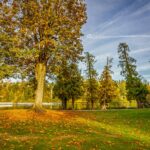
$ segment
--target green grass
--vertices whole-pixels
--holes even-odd
[[[38,115],[28,110],[0,110],[0,150],[49,150],[53,149],[60,150],[99,150],[150,150],[150,109],[136,110],[112,110],[104,112],[99,111],[85,112],[79,111],[75,112],[71,111],[48,111],[43,115]]]

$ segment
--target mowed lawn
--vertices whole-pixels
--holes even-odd
[[[93,111],[89,112],[79,111],[48,111],[43,115],[39,115],[30,110],[0,110],[0,150],[39,150],[62,150],[60,149],[67,150],[150,150],[150,109],[137,110],[112,110],[104,112],[100,111]]]

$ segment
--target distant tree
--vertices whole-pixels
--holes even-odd
[[[148,84],[147,87],[148,91],[148,95],[147,95],[146,99],[150,107],[150,84]]]
[[[74,109],[74,106],[75,100],[79,98],[83,93],[83,79],[79,70],[77,64],[73,63],[69,64],[66,64],[63,66],[61,71],[57,77],[55,87],[54,86],[55,95],[62,100],[62,105],[63,109],[67,109],[67,102],[70,98],[72,101],[72,109]]]
[[[127,96],[126,83],[123,79],[122,81],[115,81],[116,86],[115,97],[115,99],[114,97],[112,101],[111,101],[109,106],[112,107],[119,108],[128,107],[130,104],[128,100],[127,101]]]
[[[2,82],[4,83],[0,83],[0,91],[1,95],[0,97],[0,101],[9,102],[15,102],[13,103],[20,102],[25,102],[30,101],[30,102],[32,101],[33,103],[34,92],[33,85],[29,82],[18,82],[14,83],[10,82]]]
[[[99,96],[99,99],[100,105],[103,110],[107,109],[108,104],[112,101],[112,99],[116,97],[116,87],[115,83],[112,78],[111,73],[112,72],[111,69],[112,65],[111,67],[112,60],[111,58],[107,58],[107,63],[104,68],[104,69],[100,78]]]
[[[35,98],[35,102],[34,109],[39,112],[43,111],[42,106],[43,94],[45,81],[45,77],[50,75],[54,69],[57,73],[63,59],[69,60],[70,59],[77,60],[80,56],[83,49],[80,38],[82,25],[86,22],[86,6],[84,0],[65,0],[67,1],[59,0],[19,0],[1,0],[0,3],[0,51],[2,55],[0,57],[0,63],[1,67],[0,74],[1,78],[5,77],[19,73],[23,74],[27,78],[32,74],[34,75],[36,83]]]
[[[135,99],[137,101],[138,107],[139,108],[143,107],[144,102],[145,102],[148,91],[145,83],[143,83],[142,79],[136,70],[136,60],[128,55],[130,51],[129,46],[125,43],[120,43],[118,48],[118,52],[120,61],[119,60],[119,65],[122,69],[121,74],[122,75],[125,77],[126,83],[127,94],[128,100],[132,100]]]
[[[95,108],[94,107],[94,104],[95,102],[98,98],[98,86],[97,77],[97,73],[95,69],[94,70],[95,57],[91,54],[88,52],[86,52],[85,55],[85,60],[87,69],[86,70],[86,76],[87,80],[86,82],[87,102],[87,107],[89,110],[90,106],[91,103],[91,109]]]

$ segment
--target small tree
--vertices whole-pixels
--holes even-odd
[[[86,52],[85,60],[87,68],[86,71],[86,75],[87,79],[86,83],[87,101],[87,107],[89,110],[90,106],[90,102],[91,104],[91,109],[95,108],[94,107],[94,104],[98,97],[97,98],[98,89],[97,74],[96,70],[94,69],[95,57],[91,54],[88,52]]]
[[[112,99],[116,96],[115,91],[116,93],[116,87],[115,83],[112,79],[111,74],[111,67],[112,59],[107,58],[107,62],[106,66],[105,66],[101,76],[100,79],[99,97],[99,100],[101,108],[104,110],[107,108],[108,103],[110,103]]]

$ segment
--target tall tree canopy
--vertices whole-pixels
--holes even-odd
[[[79,58],[82,51],[82,44],[80,38],[82,34],[81,29],[87,18],[86,15],[86,6],[84,0],[20,0],[0,0],[0,49],[1,55],[0,59],[1,69],[0,75],[4,77],[8,76],[12,74],[15,75],[19,73],[23,74],[26,78],[33,74],[36,80],[35,103],[35,110],[42,110],[42,103],[44,86],[45,80],[45,76],[49,76],[52,71],[58,71],[62,61],[62,59],[70,59],[75,61]],[[13,72],[14,68],[16,70]]]
[[[112,73],[111,69],[112,65],[111,67],[112,60],[111,58],[107,58],[107,63],[104,67],[104,69],[100,78],[100,82],[99,95],[100,104],[102,109],[106,109],[109,102],[111,102],[112,99],[116,96],[115,91],[116,93],[116,87],[115,83],[112,79],[111,73]]]
[[[128,45],[125,43],[120,43],[118,48],[118,52],[120,61],[119,60],[119,65],[122,69],[121,74],[122,75],[124,76],[126,80],[126,84],[127,94],[128,100],[132,100],[135,99],[137,101],[138,107],[143,107],[144,102],[146,102],[146,97],[148,93],[147,87],[145,83],[143,83],[142,79],[136,70],[136,60],[130,56],[129,55],[130,50]]]

